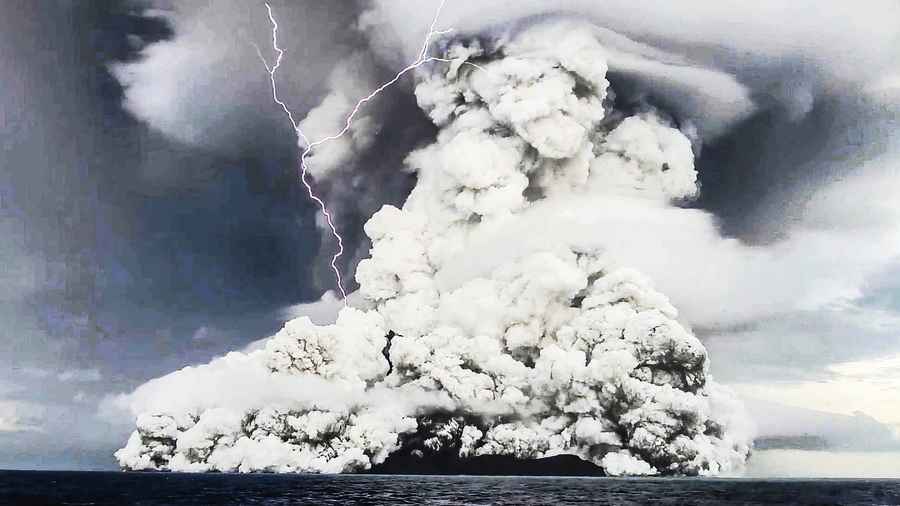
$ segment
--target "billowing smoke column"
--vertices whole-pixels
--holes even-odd
[[[450,42],[443,53],[452,63],[436,63],[420,73],[415,97],[440,130],[435,142],[408,155],[407,166],[418,174],[418,183],[402,209],[384,206],[364,227],[374,246],[355,274],[361,288],[333,325],[317,326],[305,317],[293,320],[258,349],[225,357],[151,381],[124,399],[137,416],[137,429],[116,456],[123,468],[192,471],[354,472],[371,469],[399,450],[418,455],[451,451],[460,458],[502,454],[526,460],[569,453],[599,465],[608,475],[715,474],[738,471],[750,451],[739,403],[709,378],[706,348],[678,320],[677,309],[623,258],[614,258],[602,247],[556,241],[518,251],[516,243],[503,244],[508,261],[486,269],[444,271],[446,264],[466,262],[472,237],[490,235],[530,210],[558,202],[624,201],[633,206],[664,207],[697,194],[691,140],[666,117],[650,108],[630,116],[613,109],[604,50],[589,27],[560,21],[531,26],[491,48],[475,39]]]

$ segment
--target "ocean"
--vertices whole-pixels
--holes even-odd
[[[780,480],[730,479],[646,479],[425,476],[347,475],[255,475],[83,472],[0,471],[0,504],[21,505],[284,505],[301,504],[324,505],[372,504],[498,505],[550,504],[555,506],[573,504],[622,505],[665,504],[671,505],[762,504],[900,504],[900,480]]]

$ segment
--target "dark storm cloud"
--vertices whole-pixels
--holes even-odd
[[[294,149],[289,135],[269,135],[258,129],[248,128],[241,143],[231,142],[228,150],[183,144],[149,128],[122,109],[122,88],[108,70],[112,62],[135,61],[142,46],[174,36],[171,24],[164,18],[139,16],[130,2],[41,2],[13,0],[0,5],[0,87],[0,231],[5,239],[0,247],[0,299],[2,380],[16,386],[2,397],[17,405],[41,405],[44,412],[66,413],[89,424],[98,398],[110,388],[126,388],[175,367],[201,360],[270,332],[279,324],[273,314],[286,305],[316,297],[307,265],[319,245],[311,208],[303,198],[293,172]],[[3,462],[14,461],[29,451],[47,451],[45,463],[54,461],[43,432],[3,433]],[[82,442],[87,453],[93,445],[115,444],[115,436],[104,442],[78,428],[52,423],[55,415],[40,417],[59,438]],[[64,371],[97,369],[103,381],[84,383],[58,381]],[[190,339],[202,327],[217,329],[204,340]],[[58,454],[69,465],[77,461],[71,448]],[[27,371],[46,371],[40,378]]]
[[[138,61],[113,65],[113,71],[125,86],[124,107],[156,132],[198,149],[229,157],[238,145],[263,155],[270,152],[299,154],[282,111],[272,102],[268,76],[259,56],[273,61],[271,26],[262,2],[229,1],[212,4],[178,0],[151,4],[162,9],[144,11],[147,17],[162,15],[171,22],[176,37],[144,48]],[[320,3],[314,2],[272,2],[273,11],[279,25],[279,44],[286,52],[278,73],[279,93],[298,118],[302,118],[335,88],[346,88],[341,100],[356,101],[378,84],[393,77],[395,61],[386,61],[371,51],[366,34],[356,29],[363,2]],[[402,81],[365,108],[363,115],[372,120],[373,139],[366,149],[337,167],[334,173],[315,181],[316,191],[326,199],[348,251],[339,264],[344,273],[352,274],[356,264],[369,250],[361,225],[382,205],[402,203],[415,179],[398,171],[406,154],[433,135],[435,130],[416,104],[407,81]],[[316,258],[309,263],[313,286],[320,291],[336,288],[329,263],[337,247],[329,234],[323,234]],[[283,158],[280,165],[293,177],[299,177],[297,159]],[[346,275],[347,289],[356,287],[352,275]],[[331,134],[332,125],[312,127],[327,130],[316,134]]]
[[[291,168],[292,148],[283,138],[269,139],[248,135],[247,146],[228,156],[180,144],[151,131],[120,109],[121,88],[106,70],[107,63],[137,58],[128,37],[138,35],[148,42],[172,35],[164,21],[133,16],[128,6],[117,2],[58,4],[7,3],[9,29],[2,32],[10,41],[3,65],[14,70],[16,88],[4,95],[4,208],[18,234],[13,238],[25,260],[42,262],[28,272],[33,287],[41,296],[78,314],[109,304],[120,304],[124,295],[136,304],[161,310],[223,310],[257,304],[266,307],[304,298],[305,270],[302,257],[316,246],[307,204],[299,196]]]
[[[812,194],[823,185],[837,181],[869,161],[887,155],[895,140],[898,122],[898,109],[878,102],[858,88],[839,94],[831,92],[811,97],[808,110],[791,110],[791,103],[780,100],[777,95],[758,93],[757,103],[764,104],[759,111],[714,142],[705,146],[698,161],[702,191],[699,205],[713,211],[722,219],[724,232],[754,242],[770,242],[779,238],[798,216]]]

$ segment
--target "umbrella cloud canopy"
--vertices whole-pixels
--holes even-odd
[[[594,463],[610,475],[713,475],[738,472],[747,458],[752,431],[735,396],[710,378],[708,353],[667,298],[614,242],[606,242],[597,216],[650,215],[658,228],[687,221],[703,228],[707,220],[675,206],[698,196],[695,156],[698,127],[651,106],[619,108],[607,75],[613,53],[595,27],[571,20],[549,19],[496,39],[458,37],[443,42],[440,61],[418,70],[415,93],[418,104],[438,129],[433,142],[408,154],[404,167],[418,178],[403,207],[383,206],[364,226],[372,248],[355,272],[360,288],[332,325],[317,325],[304,316],[289,321],[280,332],[251,351],[239,352],[150,381],[113,402],[135,415],[136,429],[116,457],[123,468],[198,471],[352,472],[372,469],[395,452],[415,450],[422,455],[452,452],[458,458],[500,454],[527,460],[570,453]],[[527,226],[561,219],[589,225],[590,235],[556,230],[551,241],[534,237],[544,229]],[[499,256],[488,238],[508,237]]]

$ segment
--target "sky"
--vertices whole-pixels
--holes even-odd
[[[327,261],[333,246],[296,176],[294,136],[271,103],[266,74],[252,44],[266,44],[269,26],[259,1],[8,1],[0,5],[0,259],[0,468],[112,468],[111,452],[125,441],[130,428],[102,414],[103,400],[187,365],[201,363],[269,335],[331,287]],[[610,31],[607,42],[618,49],[610,76],[623,104],[650,101],[696,129],[703,142],[697,158],[701,193],[684,207],[708,213],[710,220],[690,229],[690,242],[660,230],[654,237],[669,256],[626,249],[676,303],[710,352],[712,375],[747,398],[837,416],[822,422],[846,433],[841,415],[900,431],[900,207],[892,200],[900,186],[897,114],[900,110],[900,14],[892,2],[874,2],[851,8],[840,2],[693,3],[690,9],[658,3],[607,2],[601,10],[586,2],[484,2],[449,1],[442,21],[466,33],[500,33],[505,22],[577,12]],[[370,88],[401,65],[415,49],[433,10],[411,0],[365,2],[273,2],[283,22],[289,102],[304,115],[318,106],[323,119],[308,122],[311,129],[328,120],[327,104]],[[365,112],[375,137],[360,136],[321,178],[321,191],[332,204],[351,253],[341,267],[348,274],[368,249],[361,224],[384,203],[402,203],[415,177],[398,169],[407,153],[436,135],[434,127],[416,106],[411,83],[403,81]],[[805,431],[798,411],[766,406],[785,415],[771,431]],[[690,70],[673,75],[675,62]]]

